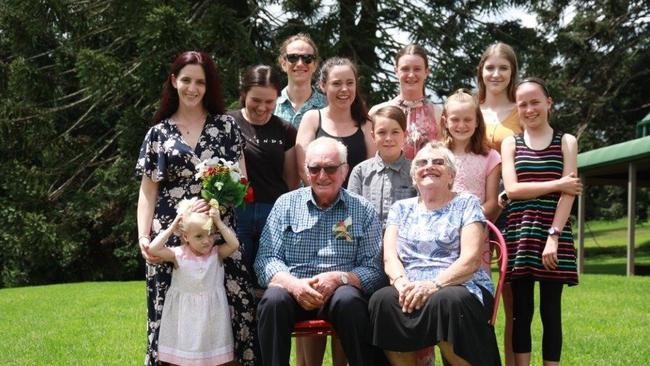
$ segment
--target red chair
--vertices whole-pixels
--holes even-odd
[[[496,262],[499,268],[499,277],[495,288],[493,310],[492,316],[490,322],[491,326],[495,324],[502,290],[505,281],[508,259],[506,243],[499,229],[494,224],[487,220],[488,236],[490,243],[490,248],[492,253],[492,262]]]
[[[495,324],[502,290],[505,280],[508,260],[506,243],[501,233],[497,227],[489,221],[487,221],[488,237],[490,241],[490,248],[492,253],[492,262],[497,262],[499,269],[499,276],[495,289],[493,311],[490,322],[491,326]],[[295,323],[292,336],[296,337],[309,336],[326,336],[336,334],[330,323],[324,320],[306,320]]]
[[[291,335],[295,337],[312,336],[323,336],[334,335],[335,331],[330,323],[324,320],[307,320],[303,321],[295,322],[293,334]]]

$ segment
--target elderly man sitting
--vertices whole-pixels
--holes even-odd
[[[296,321],[316,318],[330,320],[338,335],[351,365],[376,365],[375,354],[380,355],[370,343],[370,326],[368,310],[368,297],[384,284],[385,277],[380,262],[381,226],[373,207],[368,201],[341,188],[348,171],[346,146],[336,140],[322,136],[308,146],[306,153],[306,169],[311,185],[285,194],[278,199],[269,216],[260,241],[260,247],[255,263],[255,270],[262,286],[267,287],[258,307],[258,327],[262,356],[265,365],[288,365],[291,345],[290,334]]]

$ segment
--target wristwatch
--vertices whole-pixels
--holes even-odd
[[[347,274],[343,273],[342,275],[341,273],[340,280],[342,285],[348,285],[349,282]]]
[[[560,236],[561,232],[562,231],[557,228],[552,226],[548,229],[548,235],[551,236]]]

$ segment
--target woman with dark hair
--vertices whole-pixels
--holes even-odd
[[[237,235],[242,245],[243,262],[249,271],[254,276],[253,266],[259,243],[261,233],[271,209],[279,196],[298,187],[298,175],[295,167],[296,161],[294,148],[296,136],[296,128],[273,113],[280,90],[279,75],[268,65],[257,65],[248,69],[242,77],[240,89],[240,109],[228,113],[237,123],[246,142],[244,153],[249,181],[254,193],[254,202],[236,210],[237,220]]]
[[[550,119],[553,101],[544,81],[538,78],[527,78],[515,84],[515,98],[519,116],[524,128],[524,133],[508,137],[502,142],[503,178],[505,187],[510,203],[507,218],[506,238],[508,258],[506,280],[511,284],[513,330],[512,337],[515,365],[530,365],[532,344],[531,335],[531,325],[535,308],[534,295],[535,282],[539,283],[539,312],[543,327],[542,344],[543,366],[559,365],[562,351],[562,294],[564,285],[573,286],[578,284],[576,255],[571,226],[570,214],[575,197],[582,193],[582,184],[577,176],[577,164],[578,144],[576,138],[551,126]]]
[[[299,128],[296,142],[297,168],[304,184],[308,186],[309,182],[304,169],[306,148],[310,142],[319,137],[324,136],[333,138],[342,142],[348,149],[348,161],[349,171],[344,183],[347,187],[350,172],[359,163],[375,155],[375,149],[372,137],[372,127],[368,120],[366,105],[359,91],[357,66],[347,58],[334,57],[327,60],[321,68],[319,84],[321,89],[326,95],[328,106],[318,110],[312,110],[306,113]]]
[[[403,110],[407,117],[406,140],[404,146],[404,152],[407,159],[412,159],[421,146],[427,142],[439,139],[438,122],[441,116],[442,109],[430,101],[425,94],[425,85],[429,72],[428,58],[425,48],[415,44],[411,44],[402,48],[395,56],[395,71],[399,84],[399,95],[393,99],[372,107],[369,113],[372,117],[376,111],[388,105],[397,106]]]
[[[176,206],[183,199],[197,196],[201,189],[201,182],[195,179],[196,165],[205,159],[220,158],[233,162],[239,162],[242,173],[246,175],[243,153],[243,142],[238,126],[230,116],[224,114],[224,104],[219,77],[214,63],[205,52],[187,51],[176,57],[162,91],[159,110],[155,114],[153,127],[147,132],[141,147],[135,173],[141,178],[137,210],[138,240],[142,255],[146,261],[146,273],[148,316],[148,344],[145,365],[154,365],[158,364],[158,339],[160,320],[166,293],[171,281],[173,266],[146,251],[151,238],[170,225],[176,215]],[[241,253],[237,251],[224,260],[227,298],[232,310],[232,324],[235,341],[235,358],[243,365],[253,365],[255,361],[256,333],[254,302],[252,294],[247,290],[251,288],[250,276],[245,267],[240,264]],[[229,208],[222,216],[222,221],[233,228],[233,212]],[[180,239],[173,235],[165,245],[173,247],[180,245]],[[207,212],[208,206],[204,202],[194,210]],[[223,243],[223,238],[217,237],[217,243]]]

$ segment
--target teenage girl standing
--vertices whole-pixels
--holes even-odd
[[[574,136],[559,131],[550,126],[549,117],[552,101],[544,81],[536,78],[528,78],[519,82],[516,88],[516,103],[524,129],[523,134],[506,138],[502,145],[503,176],[506,192],[511,201],[508,214],[506,237],[508,252],[508,265],[507,280],[511,283],[513,299],[513,345],[516,365],[530,365],[531,353],[531,325],[534,308],[534,282],[540,282],[540,313],[543,325],[542,353],[545,365],[559,365],[562,344],[561,297],[563,285],[578,285],[576,257],[569,217],[575,196],[581,193],[582,185],[576,176],[577,164],[577,142]]]
[[[477,70],[478,99],[485,124],[487,140],[491,147],[501,153],[501,143],[506,137],[520,134],[522,130],[515,102],[515,84],[517,79],[518,67],[516,55],[512,47],[504,43],[499,42],[488,47],[482,54]],[[504,343],[505,365],[510,366],[514,365],[514,354],[512,350],[512,295],[510,286],[507,282],[503,288],[502,294],[505,316]],[[504,207],[503,213],[498,218],[495,223],[505,235],[505,219],[507,215],[507,207]]]
[[[395,72],[399,82],[399,95],[392,100],[373,106],[368,114],[372,115],[381,108],[391,105],[400,107],[407,116],[406,139],[403,150],[407,159],[413,159],[417,151],[427,142],[439,139],[438,123],[441,115],[442,109],[430,101],[425,94],[425,83],[430,71],[427,54],[424,48],[418,45],[412,44],[402,48],[395,56]]]

